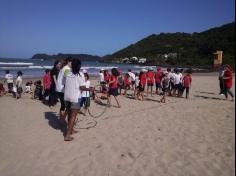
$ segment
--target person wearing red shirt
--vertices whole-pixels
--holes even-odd
[[[186,99],[190,98],[189,97],[189,90],[191,86],[192,80],[191,74],[190,73],[186,73],[186,74],[183,78],[183,84],[182,82],[183,86],[183,90],[182,93],[183,93],[185,89],[186,91]]]
[[[156,90],[156,92],[157,96],[158,94],[158,92],[161,87],[161,68],[159,67],[157,67],[157,71],[155,75]]]
[[[115,99],[117,104],[118,109],[119,108],[121,107],[117,98],[118,94],[119,96],[118,89],[118,80],[119,72],[116,68],[112,68],[111,71],[112,75],[110,77],[108,85],[109,83],[108,99],[108,101],[111,102],[110,99],[111,94]]]
[[[104,80],[107,84],[108,83],[110,79],[110,75],[107,70],[104,70]]]
[[[127,72],[124,77],[124,87],[125,91],[124,89],[124,95],[126,95],[127,91],[128,90],[129,90],[131,85],[130,78],[129,74]]]
[[[231,90],[230,90],[232,86],[233,75],[233,71],[231,67],[229,65],[225,65],[224,67],[225,69],[223,77],[224,83],[224,93],[227,100],[228,98],[228,92],[232,98],[232,101],[234,101],[234,96]]]
[[[146,73],[147,77],[147,97],[149,93],[149,89],[150,87],[151,91],[150,93],[152,97],[152,92],[154,83],[154,79],[155,75],[152,68],[149,68],[147,74]]]
[[[48,98],[50,93],[51,81],[50,70],[48,69],[45,70],[45,75],[43,77],[43,93],[44,91],[43,97],[43,101],[45,101],[47,96]]]
[[[145,74],[146,70],[142,69],[139,76],[139,81],[140,79],[139,83],[137,97],[139,100],[143,101],[144,99],[144,93],[146,82],[146,72]],[[140,100],[140,95],[141,95],[141,99]]]

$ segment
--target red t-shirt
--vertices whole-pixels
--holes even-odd
[[[51,81],[51,79],[50,74],[45,74],[43,77],[43,81],[44,89],[50,89]]]
[[[110,77],[110,81],[115,81],[108,86],[113,89],[118,87],[118,83],[117,76],[113,76],[113,75]]]
[[[104,75],[104,79],[107,83],[108,82],[111,76],[110,77],[109,73],[108,73]]]
[[[125,75],[124,78],[124,84],[127,85],[125,86],[130,85],[130,81],[128,76]]]
[[[155,76],[155,79],[156,83],[160,83],[161,81],[161,73],[162,72],[158,71]]]
[[[146,74],[144,72],[141,76],[140,80],[140,84],[143,86],[147,85],[146,84]]]
[[[232,78],[233,80],[232,72],[228,70],[227,69],[224,73],[224,77],[229,77],[229,79],[224,79],[224,84],[225,88],[230,89],[232,86]]]
[[[147,83],[149,83],[153,84],[154,82],[154,72],[150,71],[148,72],[147,73]]]
[[[192,80],[191,76],[186,75],[185,77],[184,75],[183,82],[183,86],[186,87],[190,87]]]

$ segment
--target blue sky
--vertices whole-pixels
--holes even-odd
[[[101,56],[112,53],[129,45],[153,33],[158,34],[161,32],[199,32],[234,21],[235,19],[235,4],[234,0],[135,0],[119,0],[115,1],[111,0],[0,0],[0,57],[28,58],[37,53],[57,54],[58,53],[83,53]]]

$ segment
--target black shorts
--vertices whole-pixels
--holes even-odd
[[[22,87],[18,87],[17,89],[17,93],[20,94],[24,91],[23,90]]]
[[[85,106],[85,108],[88,108],[90,105],[90,97],[83,97],[81,98],[80,107]]]
[[[144,92],[145,88],[145,86],[142,87],[140,84],[138,87],[138,89],[140,92]]]
[[[169,90],[169,88],[162,88],[163,93],[164,92],[168,92]]]
[[[135,83],[135,81],[131,81],[131,84],[134,85]]]
[[[76,102],[73,102],[65,101],[66,109],[69,110],[80,110],[80,105],[81,99],[79,99],[79,101],[75,103]]]
[[[118,88],[109,88],[109,90],[108,94],[114,96],[118,96],[119,95],[118,90]]]
[[[158,88],[156,89],[161,88],[161,84],[160,83],[156,83],[156,88]]]
[[[13,83],[9,83],[7,84],[8,86],[8,90],[10,93],[13,89]]]

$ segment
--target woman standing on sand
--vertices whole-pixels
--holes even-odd
[[[58,59],[56,62],[55,60],[54,66],[51,71],[50,73],[51,81],[50,92],[49,101],[49,105],[50,107],[55,105],[56,104],[58,100],[57,99],[56,87],[57,79],[61,66],[61,63]]]
[[[225,69],[223,77],[224,83],[224,93],[227,100],[228,98],[228,92],[232,98],[232,101],[234,101],[234,96],[231,90],[230,90],[232,86],[233,75],[233,71],[231,67],[229,65],[225,65],[224,67]]]

